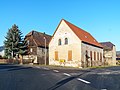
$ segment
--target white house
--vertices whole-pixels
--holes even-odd
[[[49,44],[49,64],[52,65],[70,66],[73,67],[82,67],[95,66],[102,65],[104,63],[103,58],[103,48],[101,44],[97,42],[97,40],[89,33],[74,25],[67,21],[63,19],[62,19],[59,24],[53,35],[51,40]]]

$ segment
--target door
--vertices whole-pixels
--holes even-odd
[[[72,50],[69,50],[68,53],[68,61],[71,61],[72,59]]]

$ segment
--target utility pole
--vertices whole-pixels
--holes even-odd
[[[46,64],[46,38],[44,36],[45,44],[45,66]]]

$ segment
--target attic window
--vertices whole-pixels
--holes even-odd
[[[65,38],[65,45],[69,44],[68,43],[68,38]]]
[[[87,38],[87,36],[84,37]]]
[[[61,39],[58,40],[58,45],[59,45],[63,44],[61,43]]]

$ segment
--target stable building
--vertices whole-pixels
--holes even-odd
[[[58,65],[62,66],[79,67],[87,67],[103,65],[104,64],[103,55],[103,48],[101,44],[97,42],[97,41],[91,34],[84,30],[67,21],[63,19],[62,19],[59,24],[53,35],[49,44],[49,65]]]
[[[109,42],[101,42],[101,44],[103,47],[104,54],[103,52],[103,54],[105,65],[111,65],[109,66],[113,65],[116,65],[116,47],[113,43]]]
[[[28,46],[28,55],[24,55],[23,60],[24,58],[24,61],[28,60],[26,61],[31,62],[35,64],[47,64],[48,66],[49,62],[49,53],[48,55],[49,51],[49,47],[48,46],[51,39],[51,36],[47,34],[36,31],[32,30],[34,31],[29,32],[25,37],[26,42],[27,40]]]

